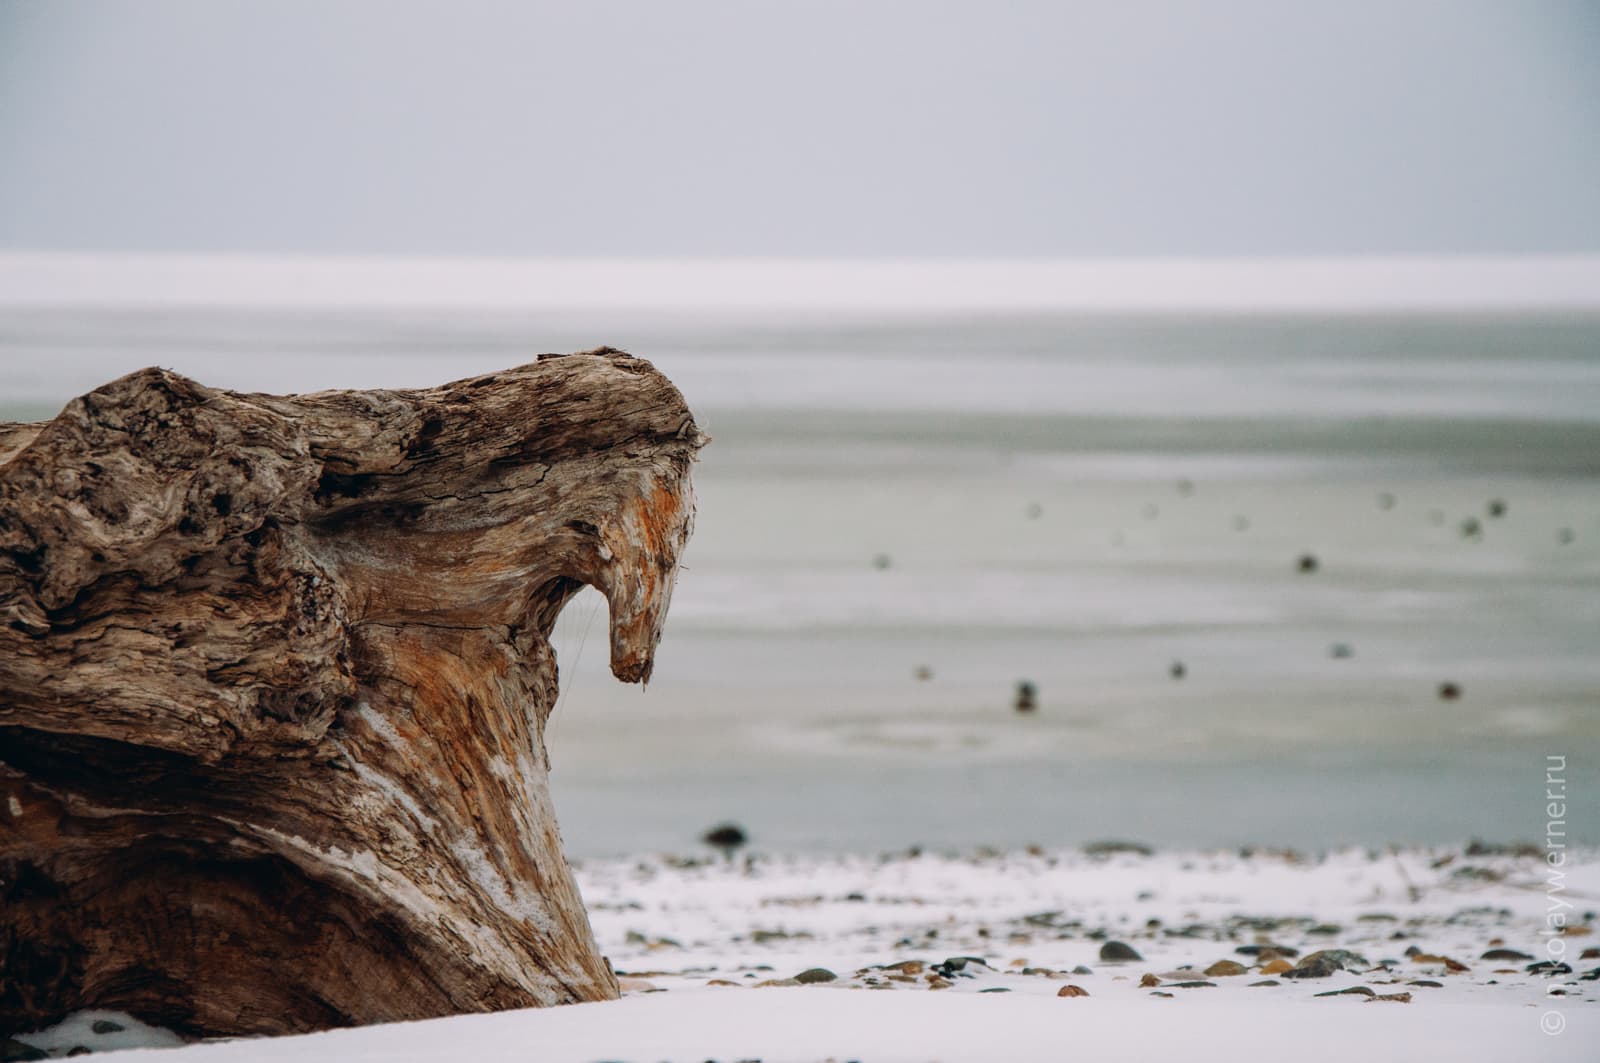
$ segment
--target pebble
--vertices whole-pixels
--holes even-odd
[[[1216,987],[1216,983],[1203,980],[1191,980],[1187,981],[1172,982],[1167,984],[1167,988],[1189,988]]]
[[[769,979],[761,981],[755,983],[755,988],[772,987],[785,987],[796,986],[801,984],[794,979],[790,978],[783,979]]]
[[[1224,959],[1216,962],[1206,968],[1203,973],[1208,977],[1226,977],[1239,976],[1248,973],[1248,968],[1234,961]]]
[[[101,1035],[125,1031],[126,1027],[120,1023],[110,1020],[100,1019],[94,1021],[91,1026],[92,1032]]]
[[[1337,990],[1321,992],[1314,995],[1320,997],[1330,997],[1344,995],[1357,995],[1371,998],[1377,995],[1375,991],[1366,986],[1359,985]]]
[[[835,981],[838,976],[830,970],[824,968],[816,967],[804,971],[794,976],[794,981],[800,984],[806,984],[823,983]]]
[[[1302,959],[1292,969],[1282,972],[1285,978],[1316,978],[1327,977],[1348,966],[1370,967],[1365,958],[1347,950],[1333,949],[1314,952]]]
[[[1036,693],[1036,688],[1032,682],[1024,680],[1017,683],[1014,704],[1015,711],[1022,713],[1032,712],[1037,708]]]
[[[1134,949],[1123,942],[1113,940],[1104,943],[1099,952],[1100,962],[1107,963],[1138,962],[1144,958]]]
[[[1274,987],[1283,984],[1278,980],[1269,978],[1250,983],[1248,987]]]
[[[874,568],[880,570],[886,570],[890,568],[892,564],[892,560],[889,554],[885,553],[879,553],[873,557],[872,563]]]
[[[1260,956],[1271,954],[1287,957],[1296,957],[1299,953],[1299,948],[1271,943],[1260,943],[1240,946],[1235,949],[1236,953],[1249,956]]]
[[[1411,993],[1403,991],[1398,993],[1388,994],[1380,994],[1373,996],[1369,1002],[1374,1001],[1379,1001],[1409,1003],[1411,1002]]]
[[[1495,948],[1485,952],[1479,958],[1483,960],[1519,962],[1530,961],[1534,959],[1532,955],[1517,950],[1505,948]]]
[[[1152,991],[1149,995],[1153,997],[1171,998],[1175,995],[1173,993],[1161,991]]]
[[[914,678],[919,681],[927,681],[932,679],[934,674],[933,670],[930,666],[924,665],[919,665],[913,671]]]
[[[1146,973],[1141,977],[1139,985],[1143,988],[1152,988],[1160,984],[1160,978],[1151,973]]]
[[[1315,572],[1319,569],[1320,564],[1316,556],[1308,553],[1300,556],[1297,563],[1298,571],[1309,574]]]
[[[1499,498],[1490,500],[1487,504],[1486,511],[1488,516],[1492,518],[1500,518],[1504,516],[1507,511],[1507,505],[1505,501]]]
[[[1098,857],[1120,854],[1132,854],[1146,857],[1154,855],[1154,849],[1149,845],[1136,841],[1121,839],[1104,839],[1088,842],[1081,847],[1081,851],[1086,855]]]
[[[1410,957],[1412,963],[1431,965],[1442,965],[1449,971],[1455,973],[1467,972],[1471,969],[1466,965],[1449,957],[1424,953],[1418,953]]]
[[[721,987],[740,987],[740,983],[735,982],[723,979],[711,979],[706,982],[706,986]]]
[[[1185,664],[1181,661],[1173,661],[1169,667],[1169,675],[1175,680],[1180,680],[1184,678],[1187,670]]]
[[[1001,987],[992,987],[979,990],[980,993],[1008,993],[1013,991],[1009,988]]]
[[[1440,700],[1451,701],[1457,700],[1461,695],[1461,689],[1459,685],[1454,682],[1447,681],[1440,684],[1438,688],[1438,696]]]
[[[1377,497],[1378,506],[1382,510],[1388,511],[1393,509],[1396,503],[1396,497],[1393,493],[1387,492],[1381,492]]]
[[[1417,980],[1409,980],[1406,984],[1419,987],[1442,988],[1443,984],[1438,981],[1423,979]]]
[[[1288,960],[1280,956],[1272,959],[1262,964],[1260,969],[1262,974],[1279,974],[1286,973],[1293,969],[1293,964]]]
[[[1353,649],[1349,644],[1340,642],[1332,644],[1329,649],[1329,654],[1332,659],[1348,659],[1353,657],[1354,653]]]

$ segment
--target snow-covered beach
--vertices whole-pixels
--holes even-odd
[[[602,949],[620,973],[622,1001],[193,1047],[167,1058],[195,1063],[251,1063],[318,1058],[586,1061],[605,1060],[1048,1060],[1087,1052],[1102,1060],[1232,1060],[1242,1053],[1308,1060],[1587,1060],[1600,1040],[1600,855],[1557,848],[1558,867],[1535,848],[1480,846],[1303,854],[1280,851],[1145,852],[1115,842],[1080,851],[931,853],[828,857],[642,858],[585,861],[577,872]],[[86,1018],[65,1031],[33,1041],[61,1052],[98,1041]]]

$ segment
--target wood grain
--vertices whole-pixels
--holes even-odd
[[[689,471],[704,438],[678,391],[647,362],[604,348],[430,389],[271,396],[223,392],[162,369],[141,370],[77,399],[44,425],[0,425],[0,1031],[38,1028],[82,1008],[114,1008],[191,1035],[259,1034],[615,997],[616,979],[597,949],[567,864],[549,798],[543,724],[556,701],[558,674],[548,636],[558,612],[586,584],[609,599],[611,670],[623,682],[647,681],[694,511]]]

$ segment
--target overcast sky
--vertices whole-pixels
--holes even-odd
[[[1047,3],[703,0],[523,3],[316,0],[0,0],[0,249],[577,255],[1075,256],[1600,251],[1600,4],[1591,0],[1387,0]]]

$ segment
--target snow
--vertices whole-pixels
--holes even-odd
[[[659,994],[608,1003],[401,1024],[299,1037],[194,1047],[183,1050],[183,1063],[270,1063],[319,1059],[395,1063],[453,1060],[475,1063],[622,1060],[836,1060],[1051,1061],[1079,1058],[1107,1061],[1181,1060],[1190,1063],[1258,1058],[1290,1059],[1305,1063],[1366,1058],[1385,1060],[1592,1060],[1600,1032],[1596,1015],[1575,1015],[1557,1037],[1542,1033],[1536,1011],[1505,1012],[1455,1004],[1425,1009],[1338,1001],[1268,1010],[1245,1002],[1192,999],[1102,1002],[1096,998],[851,992],[808,987],[755,991],[721,990],[675,998]]]
[[[1600,1042],[1600,983],[1580,977],[1600,965],[1591,909],[1600,901],[1600,854],[1567,850],[1568,862],[1555,869],[1539,854],[1454,849],[1293,852],[1044,852],[711,858],[634,857],[583,862],[576,869],[601,949],[619,971],[625,996],[618,1001],[184,1047],[180,1063],[265,1063],[286,1059],[527,1061],[788,1060],[1230,1060],[1256,1056],[1289,1059],[1591,1060]],[[1201,974],[1219,959],[1257,967],[1258,958],[1237,948],[1264,942],[1298,950],[1347,949],[1370,961],[1319,979]],[[1098,958],[1107,938],[1127,943],[1143,957],[1121,965]],[[831,983],[796,985],[793,975],[819,965],[839,975]],[[1551,977],[1526,967],[1544,958],[1565,959],[1573,970]],[[1410,1001],[1319,995],[1356,986]],[[1489,948],[1515,948],[1529,960],[1483,960]],[[1058,996],[1070,984],[1088,995]]]

